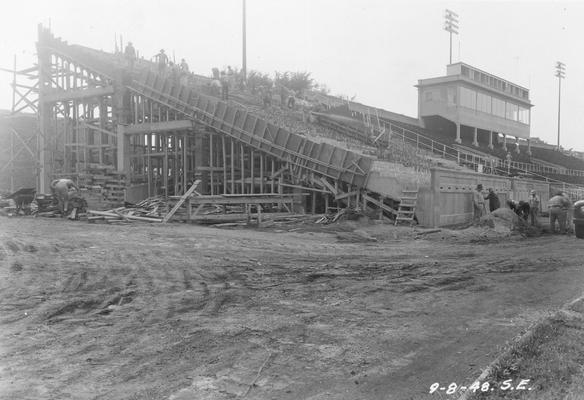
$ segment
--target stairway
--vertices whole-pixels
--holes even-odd
[[[410,226],[414,223],[415,212],[417,201],[418,190],[402,190],[402,195],[400,203],[398,208],[396,217],[395,222],[396,227],[399,222],[409,222]]]

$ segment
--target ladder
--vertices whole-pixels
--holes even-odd
[[[409,222],[410,226],[413,225],[415,213],[416,206],[417,202],[418,190],[402,190],[402,195],[400,203],[398,208],[396,217],[395,222],[396,227],[400,221]]]

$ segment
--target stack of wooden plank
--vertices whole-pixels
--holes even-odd
[[[326,214],[316,221],[317,224],[326,224],[335,223],[339,221],[346,220],[354,220],[360,217],[365,215],[361,211],[353,209],[344,208],[338,210],[338,212],[330,214]]]
[[[168,202],[164,197],[158,196],[143,200],[135,205],[129,205],[126,207],[120,207],[104,211],[92,210],[88,210],[88,222],[102,221],[109,223],[126,223],[134,221],[151,222],[162,222],[162,218],[168,213]]]

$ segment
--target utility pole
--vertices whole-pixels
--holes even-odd
[[[246,82],[247,80],[247,74],[246,51],[246,0],[243,0],[243,8],[242,12],[243,16],[242,27],[242,36],[243,40],[242,47],[242,69],[243,81]]]
[[[556,71],[555,76],[558,77],[559,88],[558,95],[558,122],[557,143],[557,150],[560,151],[560,132],[561,98],[561,80],[565,78],[565,64],[561,62],[557,61],[556,66]]]
[[[446,9],[445,12],[444,30],[449,31],[450,41],[450,53],[449,64],[452,64],[452,34],[458,34],[458,15],[450,10]]]

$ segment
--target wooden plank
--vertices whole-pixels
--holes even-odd
[[[234,147],[234,143],[233,139],[230,139],[230,151],[231,155],[230,159],[231,173],[231,193],[234,194],[235,192],[235,188],[234,167],[234,162],[235,156]]]
[[[214,184],[213,165],[214,167],[213,160],[213,133],[209,133],[209,165],[210,169],[209,173],[210,177],[210,194],[212,195],[216,194],[214,192]]]
[[[113,217],[119,219],[122,217],[114,212],[102,211],[88,210],[87,212],[91,214],[100,216],[109,217]],[[143,217],[131,215],[125,215],[126,218],[131,220],[135,220],[151,222],[161,222],[162,220],[163,219],[155,218]]]
[[[331,185],[325,178],[320,178],[320,180],[324,185],[325,187],[329,189],[329,190],[333,195],[337,196],[338,192],[336,188]]]
[[[397,211],[392,208],[373,198],[367,195],[364,195],[364,200],[367,200],[365,201],[370,202],[376,205],[382,209],[391,213],[395,215],[396,213],[397,215]]]
[[[168,221],[174,214],[182,205],[187,198],[192,195],[196,188],[200,183],[201,182],[200,180],[196,180],[186,193],[185,193],[177,203],[171,210],[164,218],[161,223],[167,223]]]
[[[355,191],[348,192],[346,193],[342,193],[335,196],[335,200],[339,200],[359,194],[359,191],[357,190]]]
[[[225,137],[223,136],[221,137],[222,149],[222,155],[223,175],[223,193],[227,195],[227,175],[226,154],[226,146]]]
[[[194,213],[192,213],[191,218],[192,219],[194,219],[202,208],[203,207],[207,204],[208,204],[207,202],[204,202],[200,203]]]

